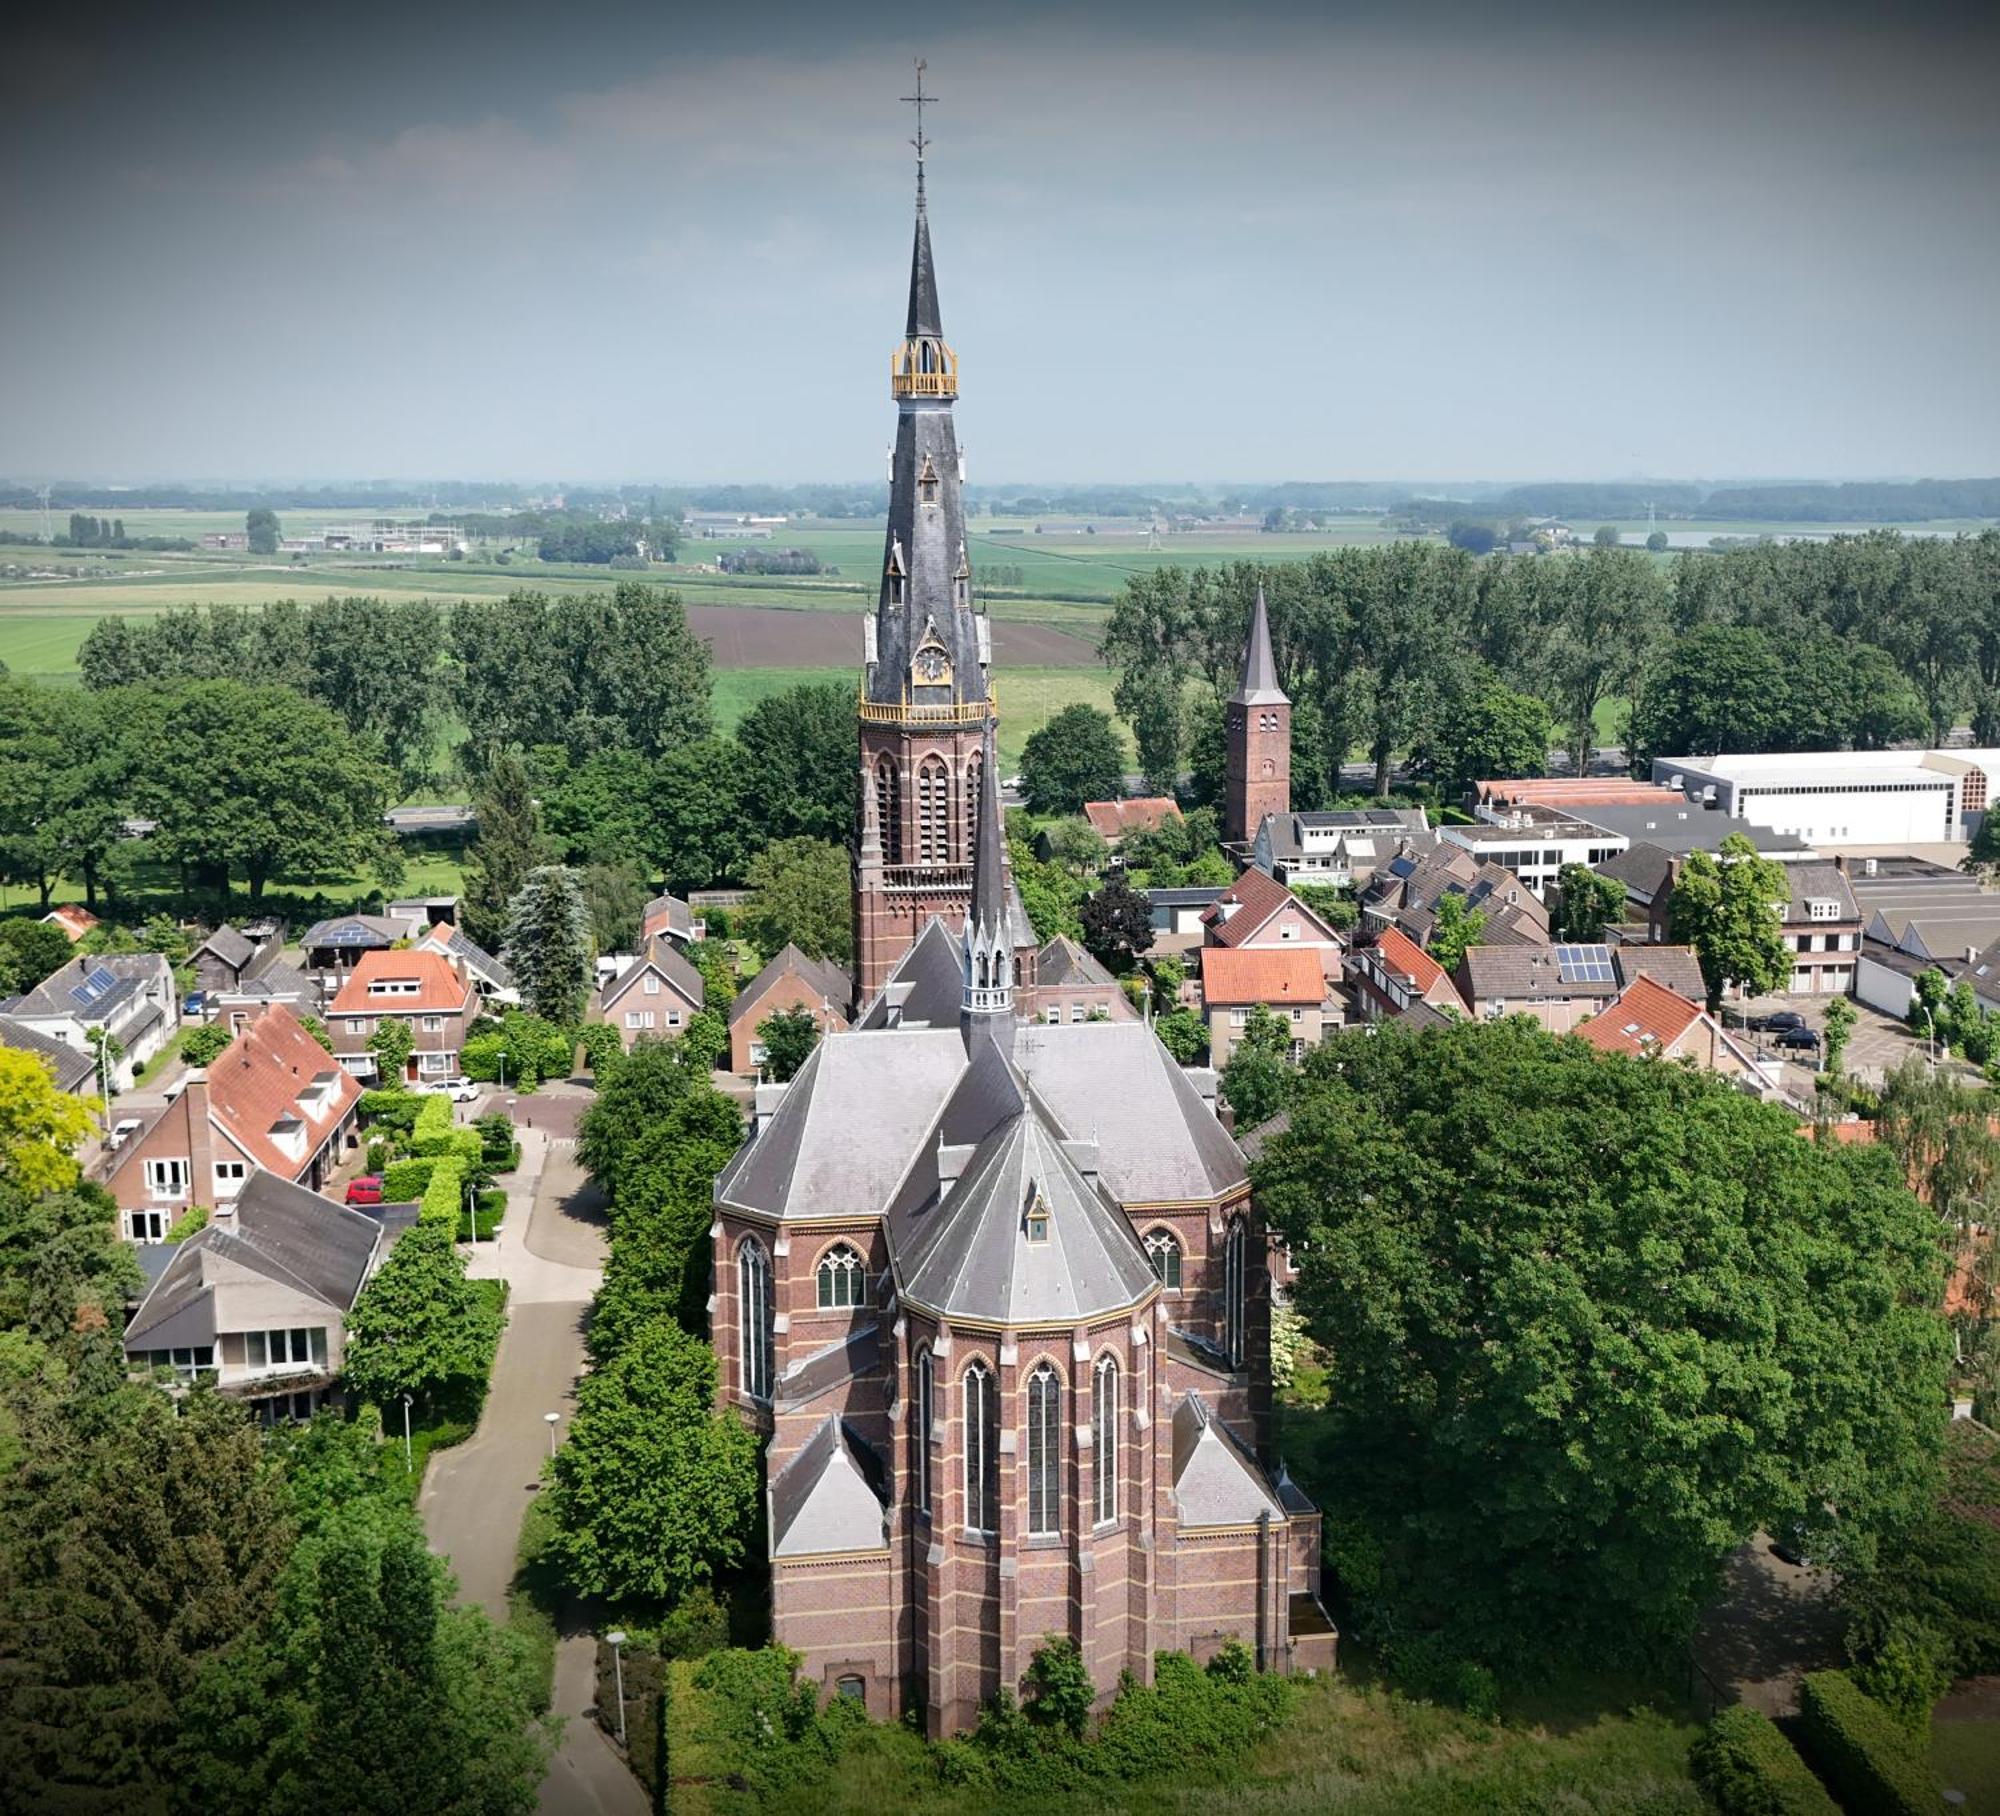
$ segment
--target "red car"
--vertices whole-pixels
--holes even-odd
[[[370,1206],[383,1204],[383,1183],[380,1175],[363,1175],[355,1178],[348,1183],[344,1201],[351,1206]]]

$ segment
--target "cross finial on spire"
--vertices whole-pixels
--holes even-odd
[[[917,194],[919,208],[924,204],[924,162],[929,140],[923,132],[923,110],[926,105],[935,102],[938,97],[924,92],[923,79],[927,66],[926,59],[918,58],[915,62],[916,78],[914,94],[900,98],[916,108],[916,132],[911,141],[917,155]]]

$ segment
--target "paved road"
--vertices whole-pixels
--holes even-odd
[[[1716,1689],[1774,1718],[1796,1713],[1799,1683],[1807,1672],[1843,1662],[1842,1620],[1834,1600],[1832,1581],[1824,1571],[1790,1565],[1778,1557],[1761,1533],[1734,1552],[1726,1564],[1723,1597],[1705,1614],[1695,1639],[1695,1655]]]
[[[433,1550],[450,1558],[463,1596],[502,1619],[523,1515],[549,1453],[547,1412],[560,1412],[559,1432],[565,1430],[585,1361],[583,1332],[588,1303],[600,1282],[605,1243],[601,1203],[575,1161],[573,1142],[530,1126],[521,1130],[522,1164],[508,1183],[509,1207],[498,1241],[471,1251],[469,1273],[509,1282],[509,1310],[480,1427],[465,1444],[432,1456],[419,1504]],[[589,1714],[595,1699],[593,1635],[565,1630],[558,1647],[552,1712],[564,1719],[562,1740],[541,1790],[539,1808],[551,1816],[643,1816],[646,1797]]]

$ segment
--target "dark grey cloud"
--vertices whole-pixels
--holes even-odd
[[[531,20],[465,8],[361,8],[289,22],[243,6],[167,18],[113,12],[43,27],[0,64],[0,233],[11,267],[0,324],[0,471],[45,473],[853,476],[876,468],[908,240],[907,57],[921,50],[941,95],[931,182],[946,323],[964,362],[963,427],[980,477],[1965,473],[2000,470],[2000,370],[1990,326],[2000,282],[2000,36],[1982,13],[1802,9],[1687,12],[1126,8],[930,14],[918,43],[908,13],[572,11]]]

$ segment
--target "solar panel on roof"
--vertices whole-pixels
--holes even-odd
[[[1566,981],[1581,982],[1611,983],[1616,980],[1608,946],[1600,944],[1558,944],[1554,949],[1559,969]]]
[[[94,1005],[110,990],[115,987],[117,980],[114,974],[104,967],[95,967],[88,973],[82,983],[72,988],[71,993],[74,999],[84,1006]]]

